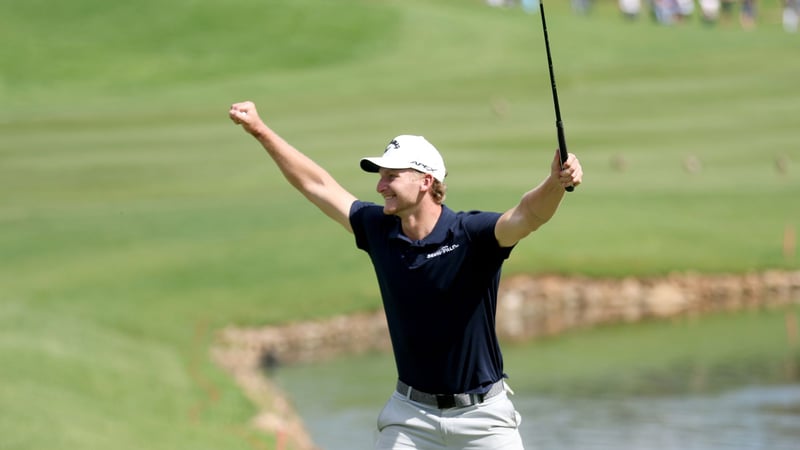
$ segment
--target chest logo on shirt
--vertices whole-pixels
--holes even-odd
[[[445,254],[453,251],[459,247],[461,245],[457,244],[452,244],[454,245],[445,245],[441,247],[436,251],[427,255],[426,258],[429,259],[435,258]]]

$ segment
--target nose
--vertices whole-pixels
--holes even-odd
[[[387,182],[384,177],[381,177],[378,182],[376,186],[376,190],[378,193],[382,193],[383,190],[385,190],[387,183]]]

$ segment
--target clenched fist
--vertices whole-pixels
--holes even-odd
[[[246,102],[235,103],[230,107],[229,114],[230,119],[236,124],[242,126],[245,131],[253,135],[257,135],[265,126],[258,114],[255,104],[250,101],[244,101]]]

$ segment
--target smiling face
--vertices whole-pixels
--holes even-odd
[[[379,171],[380,178],[376,187],[377,192],[384,198],[384,213],[388,215],[396,215],[401,216],[406,215],[414,211],[419,202],[427,193],[432,183],[433,177],[412,169],[389,169],[381,168]]]

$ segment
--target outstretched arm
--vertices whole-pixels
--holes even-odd
[[[310,201],[331,218],[352,232],[349,217],[350,207],[357,198],[344,189],[327,171],[287,142],[265,124],[259,116],[254,103],[248,101],[234,104],[230,108],[229,115],[232,121],[241,126],[247,132],[257,139],[274,161],[287,180]]]
[[[535,188],[524,194],[519,204],[504,213],[498,221],[495,227],[495,235],[499,244],[505,248],[513,245],[548,221],[553,217],[564,195],[566,186],[572,185],[577,187],[581,182],[583,173],[579,160],[571,153],[567,160],[562,166],[558,150],[551,165],[551,174]]]

